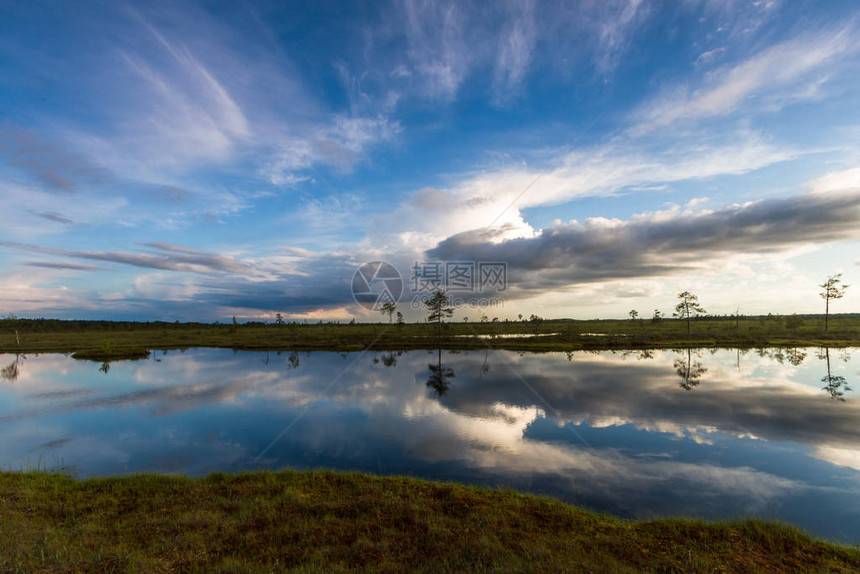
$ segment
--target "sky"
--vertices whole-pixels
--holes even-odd
[[[271,320],[277,312],[292,320],[388,320],[354,301],[355,274],[366,262],[387,261],[402,279],[398,306],[410,321],[424,318],[416,302],[428,286],[429,269],[441,268],[460,304],[454,317],[624,318],[630,310],[671,314],[678,291],[693,291],[708,313],[819,313],[825,310],[818,285],[837,272],[850,287],[831,311],[860,312],[860,8],[855,2],[755,1],[405,2],[0,2],[0,316],[188,321]],[[481,265],[504,265],[503,281],[482,287]],[[460,291],[447,270],[466,265],[474,287]],[[392,284],[376,280],[373,293]]]

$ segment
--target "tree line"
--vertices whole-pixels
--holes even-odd
[[[11,314],[0,319],[0,331],[15,332],[24,328],[30,332],[97,331],[122,331],[148,329],[204,328],[221,325],[221,323],[149,321],[69,320],[40,318],[34,319],[22,319]],[[706,310],[699,302],[698,296],[690,291],[684,291],[677,294],[677,302],[672,316],[686,323],[687,334],[691,334],[691,321],[706,314]],[[437,324],[440,337],[443,322],[453,316],[454,309],[447,294],[443,290],[438,290],[424,302],[428,322]],[[843,298],[849,285],[842,283],[842,274],[830,275],[821,285],[819,294],[825,303],[825,332],[829,332],[829,317],[832,303]],[[398,326],[404,324],[404,318],[394,301],[386,301],[379,308],[380,312],[388,317],[389,323],[393,323],[395,315]],[[786,326],[795,331],[802,323],[802,318],[794,315],[786,318]],[[241,326],[254,327],[272,326],[272,322],[256,321],[245,321]],[[526,320],[521,313],[518,320],[538,324],[546,320],[534,314]],[[664,319],[661,310],[655,309],[651,319],[652,324]],[[288,325],[283,314],[278,312],[274,324],[278,326]],[[633,308],[627,316],[634,321],[640,318],[639,312]],[[233,316],[232,329],[240,325]],[[294,320],[289,325],[299,325]],[[733,316],[738,321],[739,313]],[[355,324],[354,318],[349,324]],[[482,315],[482,322],[487,317]],[[497,323],[498,318],[492,320]]]

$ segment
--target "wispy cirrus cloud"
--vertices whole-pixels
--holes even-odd
[[[4,160],[47,191],[61,193],[73,193],[83,187],[100,185],[113,180],[114,176],[111,171],[101,166],[55,141],[31,129],[26,129],[10,124],[0,125],[0,160]]]
[[[343,111],[321,102],[308,88],[297,65],[285,52],[271,49],[271,35],[263,21],[241,11],[238,15],[241,25],[249,27],[253,33],[240,34],[197,5],[189,4],[157,10],[142,7],[117,10],[113,17],[122,23],[125,34],[93,41],[100,47],[78,65],[85,69],[99,68],[98,77],[83,76],[82,81],[102,108],[101,125],[84,129],[67,125],[62,142],[87,157],[95,157],[126,180],[155,187],[162,199],[179,202],[188,198],[185,192],[197,193],[193,178],[208,170],[241,169],[254,179],[262,175],[270,185],[282,186],[308,180],[313,169],[330,168],[346,173],[365,158],[374,145],[392,139],[402,128],[381,109]],[[110,97],[95,82],[110,85]]]
[[[155,249],[155,253],[137,253],[71,250],[5,241],[0,241],[0,246],[11,249],[41,254],[114,263],[144,268],[198,273],[205,274],[219,273],[250,274],[251,267],[233,257],[203,252],[166,244],[147,244]]]
[[[499,37],[498,56],[495,63],[493,84],[494,100],[496,104],[502,104],[509,101],[517,96],[529,70],[538,35],[538,30],[535,20],[535,2],[527,1],[515,6],[510,6],[512,14],[511,20],[506,23]]]
[[[453,2],[430,3],[417,0],[407,0],[403,5],[405,18],[408,53],[412,65],[425,82],[427,96],[449,101],[454,99],[475,58],[474,50],[470,50],[468,37],[469,25],[469,6]]]
[[[232,146],[250,135],[249,123],[242,110],[216,76],[184,46],[171,43],[151,25],[141,20],[173,62],[173,66],[163,65],[157,68],[139,55],[131,53],[122,53],[127,66],[140,80],[148,97],[141,101],[139,109],[145,111],[138,120],[145,123],[138,131],[147,133],[150,139],[149,148],[153,153],[157,150],[152,146],[158,141],[168,141],[173,143],[170,149],[172,154],[181,153],[180,159],[223,159],[229,155]]]
[[[537,69],[563,70],[565,77],[572,77],[572,70],[592,76],[595,69],[603,79],[612,74],[652,11],[645,0],[609,0],[605,2],[553,3],[504,1],[495,3],[409,0],[403,3],[392,3],[375,29],[367,30],[361,58],[339,66],[341,70],[354,70],[350,77],[365,79],[362,99],[376,100],[381,107],[415,100],[448,106],[465,94],[487,98],[493,106],[505,107],[525,96],[529,89],[527,78]],[[384,63],[386,74],[380,74],[378,67]]]
[[[305,132],[291,136],[289,129],[283,132],[273,131],[267,135],[273,139],[273,152],[263,165],[260,172],[267,180],[276,185],[293,185],[313,178],[318,167],[330,167],[341,173],[349,172],[363,159],[370,148],[377,144],[391,140],[403,130],[400,124],[384,116],[379,116],[374,118],[337,116],[326,124],[308,128]]]
[[[23,264],[33,267],[39,267],[49,269],[76,271],[91,271],[102,270],[105,268],[91,265],[71,263],[67,262],[45,261],[27,261]]]
[[[666,88],[653,99],[643,104],[633,115],[637,122],[633,132],[644,133],[679,122],[699,120],[727,115],[742,109],[748,109],[751,98],[758,98],[761,103],[753,104],[753,108],[764,105],[779,106],[786,98],[795,99],[803,96],[796,88],[830,74],[834,65],[857,50],[857,24],[853,21],[836,28],[825,29],[764,48],[745,60],[710,72],[698,86],[687,84]]]
[[[81,185],[72,193],[61,193],[37,184],[19,183],[11,177],[4,181],[0,180],[0,200],[2,204],[0,211],[0,223],[5,239],[21,239],[29,242],[39,235],[55,234],[70,230],[75,225],[113,225],[123,213],[129,202],[120,194],[109,192],[112,186],[97,186]]]
[[[30,213],[37,216],[52,222],[68,225],[75,222],[55,212],[38,212],[30,211]]]
[[[597,67],[604,74],[616,67],[620,58],[630,45],[633,32],[640,23],[647,18],[648,8],[647,3],[642,0],[628,0],[624,2],[614,2],[605,3],[603,7],[606,12],[599,19],[599,48],[596,61]]]

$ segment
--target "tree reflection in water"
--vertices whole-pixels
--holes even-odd
[[[14,382],[17,380],[20,374],[20,366],[26,358],[24,355],[16,354],[14,360],[8,365],[0,369],[0,378],[7,381]]]
[[[387,353],[382,355],[382,364],[387,368],[395,367],[397,364],[397,357],[400,353],[398,352],[397,354],[393,353]]]
[[[803,363],[803,362],[807,356],[807,352],[801,349],[794,348],[786,351],[786,357],[790,364],[794,366],[798,366]]]
[[[489,360],[489,348],[485,349],[485,354],[483,362],[481,368],[481,374],[480,376],[482,379],[484,374],[489,373],[490,369]]]
[[[428,363],[428,368],[430,373],[427,380],[426,385],[434,390],[439,397],[444,396],[447,392],[450,385],[450,379],[455,376],[453,369],[443,366],[442,361],[442,351],[441,348],[437,350],[437,364]]]
[[[675,359],[674,366],[676,373],[680,376],[682,380],[679,384],[682,389],[689,390],[699,385],[701,376],[707,371],[699,361],[693,362],[691,349],[687,349],[685,358],[683,357]]]
[[[828,392],[833,400],[845,402],[844,393],[853,390],[847,383],[845,377],[841,376],[832,375],[831,371],[830,352],[830,348],[824,348],[823,353],[819,352],[819,358],[826,361],[827,374],[820,380],[826,385],[821,389]],[[845,351],[843,355],[843,361],[847,362],[851,356]]]

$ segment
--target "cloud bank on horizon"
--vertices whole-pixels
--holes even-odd
[[[215,8],[199,3],[2,3],[0,13],[0,315],[219,321],[229,317],[266,318],[279,311],[292,318],[380,319],[353,302],[350,286],[355,269],[364,261],[388,260],[405,275],[420,261],[504,261],[509,268],[504,305],[489,312],[502,318],[534,313],[552,317],[624,316],[632,308],[669,310],[677,290],[694,290],[711,313],[820,312],[816,285],[836,272],[855,284],[860,265],[860,8],[844,2],[684,2],[668,5],[647,0],[592,2],[404,2],[364,4],[328,2],[302,6],[265,2]],[[860,311],[860,290],[849,289],[835,311]]]

